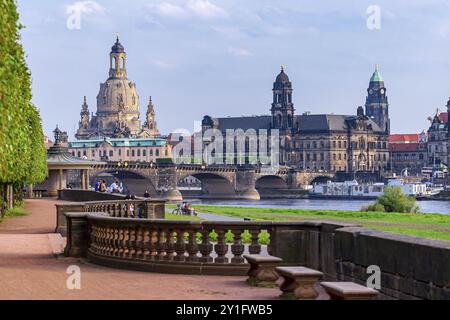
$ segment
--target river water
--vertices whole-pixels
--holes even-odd
[[[288,208],[311,209],[347,210],[358,211],[363,207],[373,202],[373,200],[341,200],[309,199],[277,199],[253,201],[249,200],[207,200],[193,199],[188,201],[193,204],[205,204],[223,206],[243,206],[267,208]],[[450,214],[450,201],[417,201],[418,204],[422,213],[435,213]]]

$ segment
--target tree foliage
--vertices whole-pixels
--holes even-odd
[[[415,197],[406,195],[400,186],[395,186],[386,188],[383,194],[377,198],[377,200],[366,208],[363,208],[364,211],[389,212],[411,213],[415,213],[419,211],[419,207],[417,206]]]
[[[18,21],[19,17],[15,0],[0,0],[0,124],[0,183],[4,184],[23,183],[21,182],[34,183],[42,181],[46,175],[46,155],[41,122],[38,110],[32,105],[31,76],[26,63],[24,50],[20,41],[19,31],[24,27]]]

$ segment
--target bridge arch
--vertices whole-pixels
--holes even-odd
[[[333,178],[330,176],[324,175],[321,175],[314,177],[310,182],[309,184],[312,185],[316,183],[327,183],[327,181],[331,181]]]
[[[178,182],[186,178],[191,176],[201,181],[202,183],[201,198],[231,198],[236,197],[237,194],[234,186],[234,182],[229,179],[229,178],[218,173],[202,172],[191,172],[193,173],[188,173],[178,176]]]
[[[267,175],[261,177],[257,179],[255,183],[255,187],[257,190],[260,189],[287,189],[288,185],[285,179],[282,177],[275,175]]]

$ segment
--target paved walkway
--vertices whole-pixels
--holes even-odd
[[[54,256],[55,240],[54,235],[48,235],[54,232],[56,210],[54,205],[57,201],[53,199],[28,200],[25,207],[30,216],[10,218],[0,224],[0,299],[157,299],[176,300],[197,299],[201,300],[220,299],[276,299],[280,293],[278,289],[257,288],[246,285],[244,277],[204,276],[173,275],[128,271],[103,267],[91,264],[84,260]],[[66,269],[73,264],[81,267],[81,290],[68,290],[66,284],[68,276]]]

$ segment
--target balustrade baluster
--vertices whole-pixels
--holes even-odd
[[[106,229],[105,246],[105,255],[110,256],[111,248],[111,228],[110,226],[106,226],[105,229]]]
[[[135,258],[136,250],[136,232],[134,227],[130,227],[128,228],[129,232],[129,237],[128,244],[129,250],[128,257],[131,258]]]
[[[261,252],[261,246],[259,243],[259,238],[260,230],[258,229],[251,229],[253,230],[249,230],[249,231],[251,235],[251,243],[249,247],[249,253],[252,254],[260,254]]]
[[[172,261],[174,258],[175,249],[174,246],[174,233],[173,229],[169,229],[167,233],[166,232],[165,243],[165,249],[166,255],[164,256],[164,260],[168,261]]]
[[[119,230],[117,226],[114,227],[113,245],[113,251],[112,256],[117,257],[119,256],[119,250],[120,246],[119,241]]]
[[[174,259],[176,261],[180,262],[184,262],[186,258],[185,256],[186,248],[185,240],[184,236],[185,232],[182,230],[178,230],[176,231],[177,235],[177,241],[175,245],[175,249],[176,255]]]
[[[158,229],[152,229],[150,233],[150,260],[157,260],[158,252],[158,238],[159,240],[158,233]]]
[[[119,257],[123,257],[124,255],[124,231],[123,227],[119,227],[119,236],[118,245],[119,251],[118,253]]]
[[[136,227],[136,248],[136,252],[135,257],[138,259],[142,259],[143,257],[143,229],[140,227]]]
[[[128,227],[124,227],[123,230],[123,244],[123,257],[127,258],[129,254],[128,242],[129,238],[129,231]]]
[[[150,231],[148,228],[144,228],[143,233],[143,259],[148,260],[150,257]]]
[[[190,262],[198,262],[198,256],[197,258],[198,248],[196,234],[197,232],[194,230],[190,230],[188,231],[189,237],[187,248],[187,251],[189,255],[186,260]]]
[[[158,254],[156,258],[156,260],[162,261],[163,260],[166,253],[165,250],[165,239],[166,233],[164,230],[160,228],[158,234],[158,241],[157,246]]]
[[[234,242],[232,246],[231,245],[231,250],[234,256],[232,257],[231,262],[232,263],[236,263],[238,264],[246,262],[242,256],[242,255],[244,251],[244,246],[242,243],[241,235],[243,230],[239,229],[233,229],[232,232],[234,235]]]
[[[217,230],[217,229],[215,230],[218,236],[217,240],[217,244],[214,245],[214,249],[217,255],[214,262],[217,263],[228,263],[228,259],[226,255],[228,251],[228,245],[225,240],[225,235],[226,231],[222,229]]]
[[[210,231],[208,230],[203,230],[201,231],[202,237],[202,242],[199,246],[199,249],[202,255],[200,258],[200,262],[204,263],[208,263],[213,262],[213,258],[211,257],[211,253],[213,250],[213,246],[210,242],[210,236],[209,238]]]

